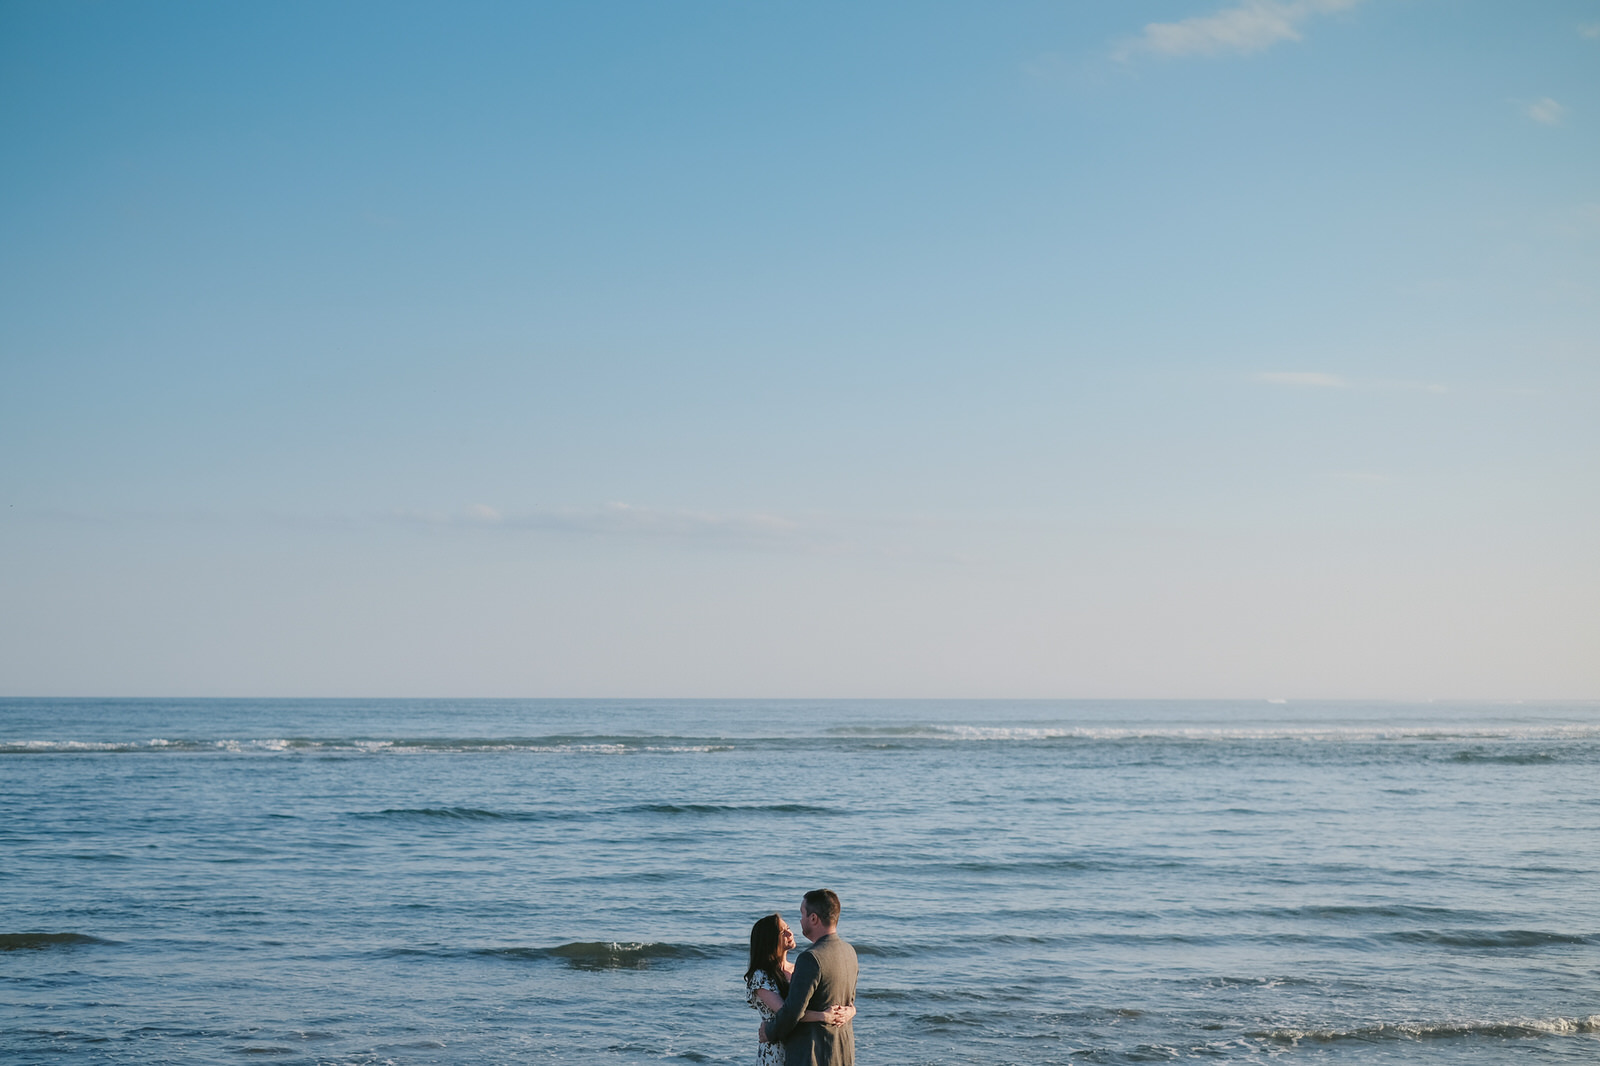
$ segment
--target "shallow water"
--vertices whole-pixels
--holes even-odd
[[[260,1056],[291,1063],[752,1062],[756,1014],[742,1003],[743,948],[751,921],[776,908],[792,920],[802,890],[830,885],[844,898],[843,933],[862,954],[857,1040],[863,1064],[1133,1062],[1179,1060],[1359,1062],[1600,1059],[1600,704],[1442,705],[1101,702],[270,701],[0,700],[0,1048],[18,1062],[208,1063]]]

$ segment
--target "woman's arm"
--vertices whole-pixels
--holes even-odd
[[[799,1020],[802,1022],[823,1023],[831,1025],[840,1025],[854,1017],[855,1010],[854,1006],[833,1006],[824,1011],[808,1010],[802,1013]],[[756,989],[755,994],[768,1009],[777,1012],[783,1005],[783,999],[774,991],[767,989]]]
[[[800,1021],[807,1022],[822,1023],[831,1026],[840,1026],[850,1021],[855,1016],[856,1010],[853,1005],[834,1005],[823,1011],[807,1010],[801,1016]]]

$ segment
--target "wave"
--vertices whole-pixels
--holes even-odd
[[[98,741],[94,740],[12,740],[0,742],[0,754],[118,753],[146,753],[239,752],[252,751],[270,752],[291,750],[296,742],[279,738],[245,740],[225,739],[208,740],[151,738],[147,740]]]
[[[659,964],[681,961],[728,957],[736,952],[735,947],[654,942],[595,941],[591,942],[573,942],[550,947],[505,946],[489,947],[392,948],[380,953],[388,957],[421,956],[447,958],[468,957],[532,961],[558,961],[574,969],[595,971],[626,969],[646,969]]]
[[[1071,936],[1016,934],[978,934],[952,937],[945,941],[933,942],[914,942],[876,943],[851,940],[851,944],[858,955],[883,958],[913,958],[966,953],[992,946],[1033,948],[1039,946],[1064,944],[1088,938]]]
[[[1517,930],[1410,930],[1337,935],[1290,931],[1274,932],[1163,932],[1091,931],[1053,934],[991,933],[955,936],[943,941],[875,943],[851,940],[859,955],[892,958],[935,956],[1000,948],[1070,947],[1077,944],[1152,947],[1171,945],[1202,947],[1248,943],[1285,946],[1292,945],[1362,949],[1381,941],[1459,948],[1527,950],[1546,947],[1593,945],[1600,942],[1600,936]],[[1272,978],[1279,983],[1288,979]]]
[[[1318,987],[1322,982],[1313,978],[1280,975],[1243,977],[1225,976],[1197,979],[1196,983],[1202,987],[1211,988],[1258,988],[1271,989],[1309,987]]]
[[[1466,763],[1499,763],[1517,765],[1534,765],[1558,761],[1559,756],[1554,753],[1543,751],[1520,753],[1516,752],[1506,753],[1486,752],[1479,750],[1461,750],[1450,756],[1450,761]]]
[[[954,741],[1289,741],[1320,742],[1405,741],[1523,741],[1600,739],[1600,726],[1586,723],[1561,725],[1456,727],[1427,725],[1395,726],[1297,726],[1277,725],[1250,727],[1204,726],[1002,726],[959,724],[855,725],[832,727],[825,734],[842,738],[924,739]]]
[[[67,947],[93,945],[109,945],[117,942],[84,934],[74,933],[0,933],[0,951],[43,950],[59,947]]]
[[[848,813],[834,808],[796,803],[781,803],[762,805],[713,804],[643,804],[611,809],[610,813],[648,813],[674,815],[682,814],[701,815],[740,813],[774,813],[840,815]]]
[[[1289,1027],[1252,1032],[1248,1036],[1282,1044],[1390,1041],[1485,1037],[1494,1038],[1521,1038],[1600,1034],[1600,1014],[1584,1017],[1525,1018],[1501,1020],[1381,1023],[1345,1029]]]
[[[0,755],[112,753],[137,754],[163,753],[312,754],[374,755],[379,754],[520,752],[590,754],[663,753],[704,754],[734,751],[734,744],[720,738],[561,735],[545,737],[469,738],[430,738],[306,737],[242,739],[232,738],[154,738],[143,740],[16,739],[0,741]]]
[[[1507,930],[1427,930],[1405,931],[1389,934],[1391,938],[1402,942],[1464,948],[1532,948],[1561,945],[1585,945],[1597,942],[1594,936],[1511,929]]]
[[[233,738],[57,739],[12,739],[0,741],[0,755],[90,754],[95,753],[373,756],[438,753],[520,753],[592,755],[666,754],[717,754],[775,745],[822,749],[871,747],[876,749],[961,744],[1038,744],[1066,746],[1104,744],[1216,744],[1391,745],[1390,750],[1458,763],[1534,764],[1600,758],[1591,743],[1600,739],[1600,726],[1587,724],[1450,728],[1427,726],[1270,726],[1243,728],[1213,726],[1006,726],[975,724],[859,724],[829,728],[820,734],[771,734],[740,736],[570,734],[482,737],[382,737],[358,736]],[[1582,748],[1518,750],[1518,745],[1584,744]]]
[[[1126,864],[1097,859],[1081,858],[1046,858],[1031,860],[1004,861],[996,860],[964,860],[938,861],[916,864],[918,869],[930,871],[957,871],[965,873],[990,873],[1013,874],[1099,870]],[[907,865],[903,862],[896,862],[897,867]]]
[[[1480,922],[1494,920],[1485,913],[1438,906],[1404,904],[1336,905],[1325,904],[1288,907],[1269,907],[1251,910],[1245,913],[1272,918],[1330,920],[1385,918],[1418,920]],[[1218,910],[1210,913],[1227,916],[1234,912]]]
[[[426,808],[391,808],[376,812],[357,812],[352,816],[360,818],[436,819],[448,821],[536,821],[559,820],[578,816],[564,812],[533,812],[499,811],[462,807],[430,807]]]
[[[618,807],[587,810],[507,811],[455,806],[408,808],[388,808],[380,811],[352,812],[351,817],[363,819],[391,819],[454,822],[528,822],[567,821],[603,817],[610,815],[649,814],[665,815],[794,814],[837,816],[849,813],[839,809],[798,803],[758,804],[646,803]]]
[[[724,953],[696,945],[661,943],[577,942],[562,945],[547,950],[548,957],[560,959],[576,969],[596,970],[645,968],[656,962],[711,958]]]

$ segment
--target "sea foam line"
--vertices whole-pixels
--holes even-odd
[[[822,746],[853,743],[922,744],[1064,743],[1293,743],[1308,744],[1399,743],[1484,745],[1488,744],[1575,743],[1600,740],[1600,724],[1576,724],[1527,726],[1299,726],[1229,727],[996,726],[967,724],[837,726],[820,735],[761,735],[726,737],[567,735],[510,737],[389,737],[157,738],[116,740],[52,739],[15,739],[0,741],[0,754],[101,753],[224,753],[235,754],[350,753],[362,755],[519,753],[589,755],[662,754],[711,754],[770,744]],[[1559,759],[1554,752],[1500,751],[1471,747],[1450,754],[1458,762],[1539,762]]]
[[[1600,1033],[1600,1014],[1581,1017],[1517,1018],[1500,1020],[1422,1021],[1387,1022],[1349,1028],[1314,1028],[1286,1027],[1248,1033],[1252,1037],[1293,1046],[1305,1042],[1318,1043],[1392,1041],[1481,1037],[1520,1038],[1587,1035]]]
[[[846,726],[828,730],[829,735],[854,739],[918,739],[958,741],[1045,741],[1068,740],[1103,741],[1268,741],[1345,742],[1405,740],[1492,741],[1582,740],[1600,738],[1600,724],[1458,727],[1411,725],[1379,727],[1369,726],[1279,726],[1245,727],[1174,726],[1152,727],[1127,726],[1020,727],[960,725]]]
[[[179,739],[154,738],[147,740],[84,740],[16,739],[0,741],[0,754],[143,753],[230,753],[235,754],[313,752],[373,754],[526,752],[555,754],[718,753],[736,750],[728,743],[649,743],[584,739],[547,742],[516,740],[437,740],[402,738],[388,739],[345,738]]]

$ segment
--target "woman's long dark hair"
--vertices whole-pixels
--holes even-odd
[[[789,982],[785,975],[781,964],[785,955],[781,943],[781,915],[774,913],[755,921],[751,931],[749,965],[745,975],[746,982],[758,971],[765,973],[772,979],[781,995],[787,996]]]

